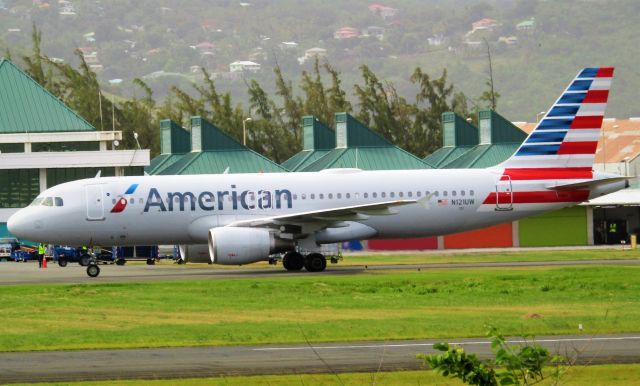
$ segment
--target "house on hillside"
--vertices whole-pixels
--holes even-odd
[[[327,54],[327,50],[323,48],[315,47],[310,49],[306,50],[304,56],[298,58],[298,61],[300,65],[301,65],[310,60],[317,58],[320,60],[328,55]]]
[[[299,45],[296,42],[292,41],[288,41],[284,42],[281,42],[279,45],[280,49],[285,50],[293,50],[297,49]]]
[[[215,49],[215,45],[214,44],[207,41],[203,41],[193,46],[192,47],[200,52],[211,51]]]
[[[369,5],[368,9],[372,13],[380,17],[385,20],[392,18],[398,13],[398,9],[393,8],[391,7],[376,3]]]
[[[519,23],[516,26],[517,31],[520,32],[530,33],[535,31],[536,27],[536,24],[535,17],[532,17]]]
[[[429,46],[439,46],[443,44],[444,44],[445,40],[444,35],[440,34],[436,34],[431,37],[427,38],[427,42]]]
[[[384,38],[385,29],[383,27],[373,26],[368,26],[363,30],[362,35],[362,36],[367,37],[374,37],[379,40],[382,41]]]
[[[481,19],[476,21],[472,23],[472,31],[483,30],[488,30],[492,31],[494,28],[498,26],[498,24],[496,20],[489,18],[483,18]]]
[[[234,73],[245,72],[258,73],[261,69],[261,65],[258,63],[250,61],[234,61],[229,66],[230,72]]]
[[[334,33],[334,38],[342,40],[347,39],[355,38],[359,36],[360,35],[359,31],[355,28],[351,27],[344,27],[337,29]]]

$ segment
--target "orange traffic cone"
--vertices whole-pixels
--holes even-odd
[[[47,268],[47,260],[46,256],[43,256],[42,263],[42,268]]]

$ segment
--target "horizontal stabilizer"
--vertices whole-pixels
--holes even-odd
[[[564,190],[587,189],[592,189],[599,186],[607,184],[612,183],[623,181],[627,181],[631,179],[636,178],[631,176],[621,176],[619,177],[613,177],[601,179],[591,180],[567,184],[560,184],[551,186],[547,186],[547,189],[554,190]]]

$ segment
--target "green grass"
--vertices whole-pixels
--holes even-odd
[[[502,252],[489,253],[485,252],[467,253],[463,252],[447,253],[432,252],[420,253],[411,253],[365,254],[347,254],[340,263],[344,265],[367,265],[390,264],[413,264],[491,262],[513,262],[556,261],[588,260],[609,259],[617,260],[624,259],[640,259],[640,249],[633,250],[629,249],[622,250],[619,246],[614,249],[591,249],[569,250],[546,250]]]
[[[70,285],[28,285],[0,287],[0,351],[83,349],[304,342],[305,337],[312,341],[376,340],[481,336],[487,323],[498,326],[504,334],[551,334],[576,333],[579,322],[585,326],[585,333],[639,332],[640,308],[636,305],[640,295],[639,266],[592,266],[588,267],[564,267],[444,270],[423,270],[419,272],[381,272],[344,276],[304,276],[263,279]],[[541,318],[529,318],[533,314],[540,314]]]
[[[212,378],[160,380],[138,380],[66,383],[50,383],[49,385],[97,386],[110,385],[125,386],[138,385],[161,386],[178,384],[185,386],[223,385],[227,386],[246,385],[355,385],[383,385],[387,386],[418,385],[436,385],[458,386],[464,383],[447,378],[430,371],[406,371],[402,372],[360,373],[347,373],[338,375],[318,374],[254,376],[237,376]],[[616,365],[576,366],[569,368],[559,383],[566,386],[579,386],[583,385],[598,386],[614,385],[627,386],[640,386],[640,365],[634,364],[632,365]],[[543,382],[539,385],[552,385],[552,382]]]

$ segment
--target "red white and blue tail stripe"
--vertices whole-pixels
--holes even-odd
[[[490,193],[483,203],[487,206],[495,205],[499,208],[507,208],[516,207],[523,210],[549,210],[549,204],[560,207],[585,201],[590,197],[592,186],[598,185],[594,179],[593,163],[603,120],[614,70],[611,66],[599,68],[585,68],[579,73],[512,157],[494,168],[500,172],[495,192]]]
[[[515,169],[513,174],[522,174],[521,169],[535,169],[537,174],[542,174],[546,170],[555,174],[554,169],[562,168],[561,174],[566,175],[568,169],[573,169],[580,174],[592,168],[614,70],[611,66],[599,68],[585,68],[577,76],[539,123],[514,155],[500,166],[509,169]]]

